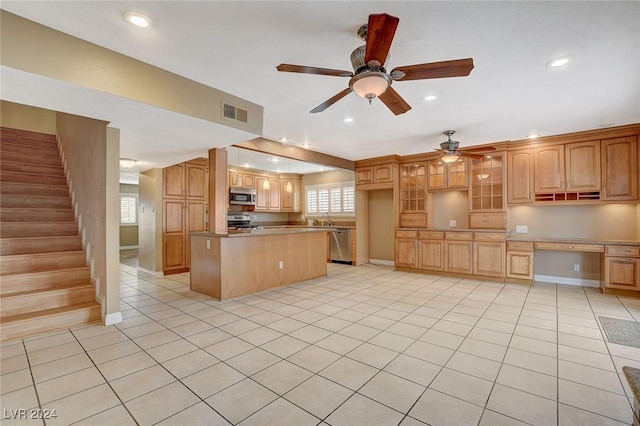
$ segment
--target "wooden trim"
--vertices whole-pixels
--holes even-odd
[[[375,157],[367,159],[354,161],[355,167],[364,167],[378,165],[393,163],[399,163],[402,157],[398,155],[386,155],[388,156]]]
[[[212,232],[219,234],[227,234],[227,229],[228,188],[227,179],[228,181],[227,164],[227,150],[216,148],[209,151],[209,227]]]
[[[314,151],[285,144],[260,137],[235,144],[233,146],[260,152],[301,161],[309,162],[349,170],[355,170],[355,163],[354,161]]]
[[[595,129],[570,133],[541,137],[531,141],[527,139],[512,141],[508,143],[508,150],[532,148],[548,144],[564,144],[578,142],[582,142],[636,135],[640,134],[640,122],[628,125],[620,126],[602,129]]]

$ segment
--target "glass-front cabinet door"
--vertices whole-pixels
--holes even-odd
[[[422,228],[427,226],[427,169],[426,162],[417,162],[419,163],[402,164],[400,170],[400,227],[415,227]]]
[[[470,219],[470,228],[505,229],[506,225],[506,217],[505,180],[504,153],[497,153],[471,160],[469,183]]]

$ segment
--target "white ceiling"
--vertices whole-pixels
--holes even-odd
[[[257,1],[2,1],[3,9],[264,106],[264,137],[293,144],[309,143],[314,150],[353,160],[391,154],[405,155],[433,150],[446,138],[440,132],[449,129],[458,130],[454,138],[464,146],[525,138],[530,133],[549,135],[640,122],[640,2],[480,2]],[[206,149],[225,146],[257,136],[82,88],[3,68],[0,90],[3,99],[100,118],[121,129],[121,156],[136,158],[138,170],[164,166],[206,154]],[[276,72],[276,65],[286,63],[350,70],[349,53],[362,43],[354,33],[370,14],[386,12],[400,19],[387,64],[389,70],[397,66],[472,57],[476,66],[469,77],[399,82],[393,86],[414,109],[396,117],[377,99],[371,104],[352,93],[320,114],[307,112],[348,86],[348,78]],[[122,21],[122,12],[133,9],[147,13],[155,22],[146,30],[133,27]],[[561,55],[572,55],[573,61],[563,68],[551,69],[544,64]],[[433,93],[439,99],[428,103],[422,98]]]

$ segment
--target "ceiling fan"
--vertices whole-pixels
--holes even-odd
[[[395,32],[399,22],[399,18],[384,13],[369,15],[368,23],[360,27],[358,34],[362,40],[366,40],[366,44],[355,49],[350,56],[354,72],[341,70],[286,64],[277,65],[277,71],[325,75],[331,76],[350,77],[349,86],[309,112],[313,113],[321,112],[353,91],[370,102],[377,97],[396,115],[404,113],[412,109],[407,103],[391,86],[393,81],[401,81],[453,77],[468,76],[473,68],[473,59],[471,58],[396,67],[389,74],[384,67]]]
[[[441,149],[434,149],[442,152],[441,160],[448,163],[457,161],[461,157],[476,158],[483,158],[486,154],[479,154],[482,152],[495,151],[497,148],[490,146],[485,146],[473,148],[474,147],[469,148],[459,149],[459,142],[451,140],[451,136],[455,134],[455,130],[448,130],[443,132],[444,135],[448,137],[448,140],[440,144]]]

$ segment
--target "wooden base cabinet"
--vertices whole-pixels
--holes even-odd
[[[473,260],[473,273],[479,275],[497,277],[505,277],[505,233],[474,233]]]
[[[396,231],[395,248],[395,263],[396,267],[417,268],[418,264],[418,246],[417,231]]]
[[[507,242],[506,261],[506,274],[507,278],[527,280],[533,282],[534,276],[534,251],[533,242],[509,241]]]
[[[473,250],[472,233],[468,232],[445,232],[445,266],[444,270],[447,272],[470,274],[473,272]]]
[[[418,247],[419,248],[418,267],[420,269],[424,269],[438,271],[444,270],[445,260],[445,251],[444,236],[442,232],[425,232],[421,231]]]
[[[604,265],[604,290],[609,289],[640,291],[640,247],[636,246],[606,246],[605,250]]]

